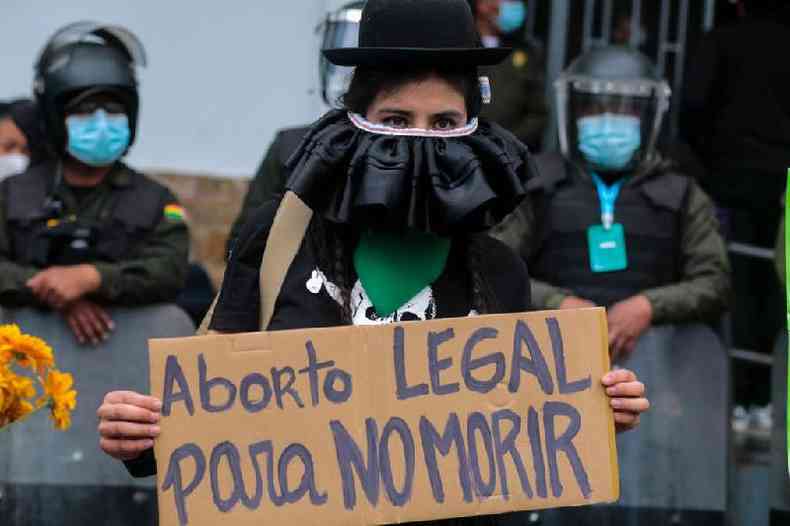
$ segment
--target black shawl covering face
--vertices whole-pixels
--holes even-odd
[[[287,165],[293,173],[286,186],[317,213],[332,222],[360,227],[378,227],[415,230],[442,235],[450,235],[484,231],[496,225],[519,204],[526,194],[526,183],[532,172],[529,150],[511,134],[496,124],[474,119],[464,128],[449,130],[425,130],[393,128],[371,123],[358,115],[334,109],[314,124]]]

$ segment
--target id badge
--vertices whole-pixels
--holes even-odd
[[[608,230],[601,225],[590,226],[588,230],[588,240],[591,270],[596,273],[601,273],[625,270],[628,266],[627,256],[624,231],[622,224],[617,223],[612,225]]]

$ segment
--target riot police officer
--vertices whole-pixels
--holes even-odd
[[[730,290],[728,257],[718,227],[712,202],[699,186],[659,153],[655,147],[664,114],[669,106],[670,89],[649,60],[635,50],[619,47],[594,49],[575,60],[555,83],[561,152],[536,156],[538,176],[531,182],[526,202],[497,229],[496,235],[521,251],[530,268],[534,309],[604,306],[608,311],[609,343],[614,363],[629,367],[648,380],[658,413],[634,439],[623,438],[617,445],[624,485],[619,508],[599,507],[552,512],[548,524],[671,524],[679,517],[694,517],[694,523],[722,524],[726,501],[728,357],[719,337],[701,322],[717,322],[727,304]]]
[[[619,47],[593,49],[576,60],[556,82],[558,121],[562,154],[547,153],[536,157],[540,175],[532,184],[532,191],[519,210],[497,229],[496,235],[520,250],[529,265],[533,281],[533,301],[535,308],[561,308],[597,305],[609,307],[610,345],[615,356],[631,353],[638,339],[651,325],[717,320],[727,305],[730,288],[726,250],[719,232],[712,202],[693,180],[678,172],[672,162],[662,157],[655,147],[664,114],[669,106],[670,90],[666,82],[659,77],[653,64],[637,51]]]
[[[290,174],[285,164],[300,144],[309,127],[302,126],[279,130],[251,182],[240,213],[233,225],[228,240],[229,251],[241,228],[250,217],[250,213],[268,201],[281,196],[284,192],[286,180]],[[328,14],[321,27],[322,35],[322,49],[357,47],[359,24],[366,1],[355,1],[346,4],[337,10]],[[348,86],[354,68],[338,66],[330,63],[321,53],[319,67],[321,86],[321,95],[325,111],[342,105],[341,99]]]
[[[501,45],[512,48],[513,52],[509,59],[496,66],[481,68],[481,74],[489,78],[494,93],[490,103],[485,105],[481,116],[495,122],[509,130],[534,151],[540,151],[549,111],[545,102],[545,64],[543,46],[536,40],[524,34],[530,4],[527,0],[468,0],[476,17],[476,25],[483,45],[487,47],[497,47]]]
[[[52,308],[62,314],[80,342],[99,343],[113,327],[105,305],[131,306],[173,300],[183,285],[187,264],[189,238],[183,210],[170,190],[126,166],[121,160],[135,141],[140,103],[135,68],[145,64],[145,51],[137,38],[124,28],[80,21],[60,29],[46,44],[35,66],[34,92],[44,117],[49,141],[58,158],[32,167],[23,174],[4,180],[0,188],[0,303],[4,306],[35,306]]]

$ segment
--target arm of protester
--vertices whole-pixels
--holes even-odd
[[[159,424],[162,404],[159,399],[130,391],[115,391],[107,394],[97,412],[99,420],[98,427],[101,449],[107,454],[126,463],[128,469],[133,476],[138,477],[149,476],[155,474],[156,468],[152,450],[155,438],[159,436],[160,430]]]
[[[105,302],[130,306],[174,300],[184,285],[188,270],[189,234],[183,210],[180,206],[172,204],[177,202],[172,193],[163,208],[162,217],[155,227],[142,242],[131,259],[114,263],[100,263],[94,264],[101,277],[101,284],[95,294],[96,298]]]
[[[607,394],[610,398],[610,404],[613,410],[616,429],[618,433],[634,429],[640,424],[640,416],[650,408],[650,401],[645,397],[646,391],[645,386],[638,379],[635,373],[626,369],[618,369],[608,373],[603,377],[602,382]]]
[[[526,264],[522,258],[509,247],[500,241],[484,235],[470,237],[471,243],[469,249],[477,251],[477,258],[481,267],[481,274],[487,276],[488,284],[496,300],[495,305],[490,306],[488,314],[518,313],[528,311],[532,308],[531,284]]]
[[[230,261],[225,271],[219,298],[217,302],[209,328],[222,333],[250,332],[259,330],[260,292],[259,275],[263,254],[272,224],[280,202],[277,200],[268,202],[255,210],[241,230]]]
[[[39,273],[40,269],[32,266],[21,265],[14,262],[11,247],[10,239],[7,228],[4,184],[0,188],[0,305],[8,307],[21,307],[34,305],[38,306],[42,304],[27,285],[29,280]]]
[[[645,291],[644,295],[649,301],[653,310],[652,323],[659,324],[714,320],[724,312],[728,305],[731,293],[730,268],[726,247],[718,229],[718,224],[711,199],[693,182],[684,219],[681,246],[682,253],[681,266],[682,276],[679,282],[666,286]]]

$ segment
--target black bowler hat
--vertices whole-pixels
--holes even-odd
[[[331,63],[341,66],[377,66],[381,65],[420,66],[440,65],[445,66],[483,66],[497,64],[507,57],[511,50],[507,48],[483,48],[476,30],[474,18],[467,0],[368,0],[362,14],[359,36],[359,47],[327,49],[322,52]]]

